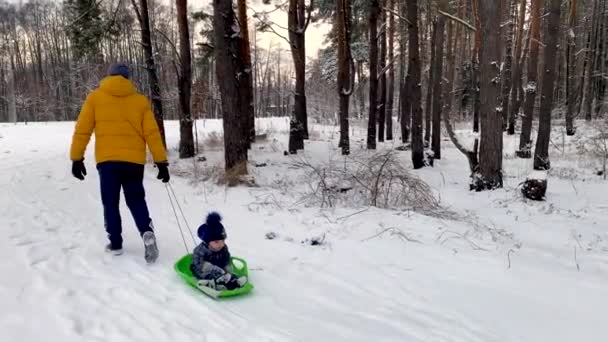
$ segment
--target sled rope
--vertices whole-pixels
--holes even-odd
[[[194,247],[195,246],[197,245],[196,240],[193,234],[192,230],[180,205],[174,190],[171,184],[172,183],[167,183],[167,186],[170,190],[173,195],[173,197],[178,208],[182,216],[182,218],[191,237],[193,242]]]
[[[181,235],[184,245],[187,254],[189,251],[184,234],[178,217],[177,212],[173,203],[173,199],[171,197],[168,186],[166,186],[166,188],[170,203],[174,213],[176,219],[177,225]]]

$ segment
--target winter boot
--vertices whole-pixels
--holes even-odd
[[[143,234],[143,240],[145,248],[145,259],[147,263],[153,263],[157,260],[159,253],[154,233],[152,231],[148,231]]]
[[[113,248],[111,243],[107,245],[106,244],[105,250],[107,253],[111,253],[112,255],[117,256],[123,254],[123,249],[121,248]]]

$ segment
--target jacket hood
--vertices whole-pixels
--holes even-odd
[[[124,97],[135,94],[137,92],[133,83],[129,80],[121,76],[109,76],[105,78],[100,82],[99,89],[104,92],[112,96],[120,97]]]

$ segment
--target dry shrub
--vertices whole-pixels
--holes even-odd
[[[247,162],[241,162],[229,170],[223,172],[222,175],[218,179],[218,185],[225,185],[231,187],[240,185],[251,186],[256,186],[255,181],[252,177],[247,174]]]
[[[215,132],[210,132],[203,140],[202,144],[203,150],[222,150],[224,147],[224,142],[223,135],[219,133],[214,131]]]
[[[305,170],[305,178],[307,182],[307,188],[302,198],[301,202],[311,205],[317,205],[323,207],[332,207],[338,204],[361,206],[373,206],[381,208],[401,210],[412,210],[426,215],[446,217],[447,213],[439,204],[429,185],[417,177],[409,173],[407,169],[398,159],[397,155],[393,150],[369,155],[365,154],[350,156],[338,164],[330,158],[329,162],[319,165],[314,165],[303,157],[292,164],[296,167]]]

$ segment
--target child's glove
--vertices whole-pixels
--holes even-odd
[[[234,289],[243,287],[247,282],[247,277],[243,276],[237,278],[236,276],[232,275],[229,281],[225,285],[228,290],[232,290]]]
[[[227,272],[225,274],[215,279],[216,283],[221,284],[225,284],[231,281],[231,280],[233,277],[231,276],[233,275]]]
[[[244,285],[248,282],[248,278],[246,276],[242,276],[238,278],[237,277],[237,281],[239,285],[239,287],[245,286]]]
[[[212,289],[216,289],[216,281],[212,279],[200,279],[202,280],[198,280],[197,284],[199,287],[204,286],[202,287],[207,287]]]
[[[239,288],[240,286],[237,279],[233,277],[232,277],[230,281],[225,284],[227,285],[225,285],[228,290],[233,290]]]

